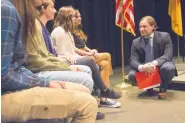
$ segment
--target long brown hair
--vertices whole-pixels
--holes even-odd
[[[27,37],[30,35],[34,35],[36,32],[35,22],[36,14],[36,9],[34,4],[34,0],[11,0],[12,3],[15,7],[21,18],[22,22],[22,40],[24,45],[26,45]]]
[[[72,32],[73,28],[72,16],[74,11],[74,10],[72,6],[65,6],[60,8],[54,21],[54,25],[53,28],[55,28],[59,26],[62,26],[66,32],[67,31]]]
[[[73,30],[73,32],[72,33],[79,38],[84,41],[87,42],[87,34],[86,36],[82,29],[82,24],[77,23],[73,23],[75,24]],[[80,14],[79,10],[77,9],[76,8],[75,13],[76,18],[78,14]]]

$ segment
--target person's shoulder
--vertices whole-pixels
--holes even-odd
[[[165,36],[169,36],[169,33],[168,32],[156,31],[155,30],[155,34],[161,37]]]
[[[10,24],[15,24],[13,22],[17,23],[20,22],[20,17],[16,9],[13,5],[9,0],[2,0],[1,3],[1,18],[3,25]],[[11,25],[10,28],[12,27]]]
[[[141,40],[141,36],[138,37],[133,40],[133,43],[136,43],[140,41]]]
[[[13,5],[9,0],[2,0],[1,3],[1,8],[2,14],[10,13],[9,14],[11,15],[12,12],[16,12],[16,9]]]
[[[38,18],[35,18],[35,23],[36,25],[40,25],[41,27],[41,23]]]
[[[1,6],[4,7],[8,7],[12,8],[13,7],[12,3],[8,0],[1,0]]]
[[[56,31],[65,32],[64,28],[60,26],[56,27],[54,30]]]
[[[41,33],[42,31],[42,26],[38,18],[35,18],[35,25],[37,32],[37,33]]]
[[[51,34],[52,35],[58,34],[65,33],[65,31],[63,27],[59,26],[55,28],[54,29]]]

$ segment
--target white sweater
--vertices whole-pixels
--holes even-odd
[[[73,36],[70,32],[66,32],[63,27],[60,26],[56,28],[52,31],[51,36],[53,40],[54,46],[56,46],[59,55],[65,58],[68,57],[76,56],[77,57],[83,57],[79,55],[75,52],[75,45]]]

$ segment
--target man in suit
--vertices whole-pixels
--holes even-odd
[[[162,99],[166,98],[166,94],[167,86],[168,84],[177,73],[175,66],[172,62],[173,50],[171,39],[168,33],[164,32],[160,32],[156,31],[157,25],[157,24],[154,18],[150,16],[145,16],[140,20],[139,27],[140,32],[141,36],[137,38],[133,41],[131,51],[130,64],[132,69],[129,73],[129,80],[133,83],[131,84],[136,84],[137,82],[135,77],[135,73],[137,72],[141,72],[142,71],[146,73],[146,75],[151,75],[154,71],[157,66],[158,66],[161,79],[160,91],[159,92],[158,99]],[[147,89],[147,94],[150,95],[154,92],[153,89],[149,89],[148,91]]]

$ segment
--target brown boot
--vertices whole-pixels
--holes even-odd
[[[167,97],[166,89],[162,88],[163,89],[160,89],[158,97],[158,99],[166,99]]]

